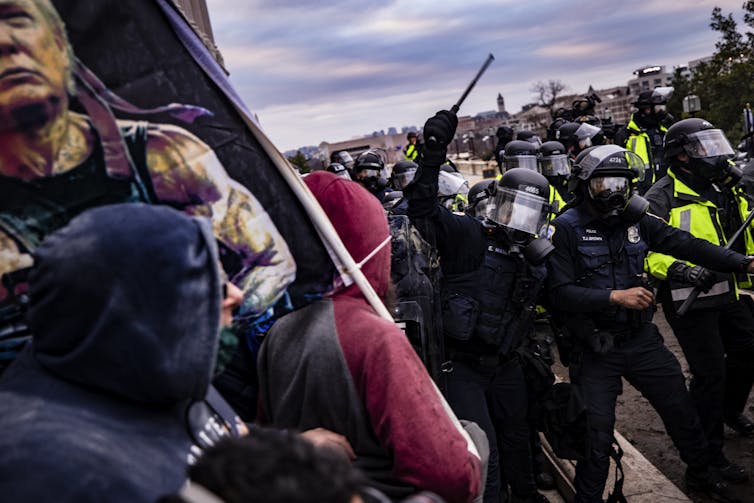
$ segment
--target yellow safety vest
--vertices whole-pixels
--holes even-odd
[[[649,135],[635,122],[632,115],[630,120],[626,127],[629,134],[627,140],[625,148],[637,154],[644,162],[651,171],[652,175],[652,184],[657,181],[651,151]],[[667,128],[661,125],[658,129],[663,133],[667,132]]]
[[[667,175],[673,179],[673,195],[670,212],[667,216],[667,222],[670,226],[688,231],[694,236],[720,246],[725,245],[726,241],[718,215],[718,208],[711,202],[706,200],[676,177],[671,168]],[[751,286],[751,281],[748,275],[739,275],[732,273],[719,280],[707,293],[700,293],[693,308],[703,308],[714,307],[738,298],[738,288]],[[676,261],[674,257],[651,251],[644,262],[646,270],[659,279],[667,280],[667,271],[671,264]],[[672,299],[677,307],[693,292],[693,287],[669,281],[670,292]],[[754,254],[754,240],[751,227],[744,232],[744,240],[747,254]],[[742,220],[748,215],[748,204],[742,196],[738,195],[739,209]],[[665,214],[658,217],[666,218]],[[694,266],[689,261],[687,265]]]
[[[406,160],[415,161],[418,155],[418,151],[416,147],[416,145],[410,144],[404,150]]]

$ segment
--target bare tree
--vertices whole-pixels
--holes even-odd
[[[536,94],[535,99],[538,105],[548,109],[551,113],[557,99],[568,87],[560,81],[551,79],[546,82],[540,81],[533,85],[530,91]]]

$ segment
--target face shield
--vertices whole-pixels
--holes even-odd
[[[597,135],[601,133],[601,128],[592,125],[587,123],[582,123],[579,127],[574,134],[578,140],[578,145],[581,150],[585,149],[593,145],[593,140]]]
[[[595,172],[604,171],[606,175],[610,174],[618,174],[626,178],[631,178],[641,181],[644,179],[645,169],[645,163],[638,155],[634,153],[616,145],[601,145],[593,148],[583,154],[584,157],[579,160],[578,179],[586,180],[592,177]]]
[[[332,172],[338,176],[347,180],[352,180],[349,173],[345,166],[339,163],[331,163],[329,167],[328,166],[328,171]]]
[[[510,170],[516,168],[524,168],[535,171],[538,171],[538,164],[537,157],[533,155],[523,155],[511,156],[503,155],[503,165],[506,170]]]
[[[733,158],[735,154],[733,149],[724,134],[720,129],[707,129],[687,135],[686,142],[683,146],[685,152],[690,158],[699,159],[709,157],[713,157],[724,156]]]
[[[533,236],[539,234],[546,223],[549,207],[547,201],[542,197],[518,190],[505,187],[498,189],[488,201],[487,208],[487,218],[499,225]]]
[[[417,168],[409,168],[399,173],[392,173],[392,184],[395,189],[399,190],[403,190],[414,178],[417,172]]]
[[[454,196],[459,194],[465,197],[468,193],[469,189],[468,183],[460,173],[440,171],[438,179],[438,197],[445,197]]]
[[[569,176],[571,171],[570,162],[566,154],[559,154],[540,158],[541,173],[546,177],[561,176]]]

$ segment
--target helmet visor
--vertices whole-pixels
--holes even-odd
[[[510,156],[503,155],[503,163],[506,170],[517,168],[524,168],[535,171],[538,171],[538,166],[537,157],[532,155]]]
[[[398,173],[393,172],[392,179],[392,184],[394,188],[398,190],[402,190],[414,179],[417,169],[415,168],[410,168]]]
[[[585,180],[591,177],[595,170],[615,171],[620,172],[627,170],[633,171],[633,177],[641,182],[644,178],[646,165],[643,160],[636,154],[616,145],[612,144],[594,147],[586,152],[584,157],[577,163],[581,168],[578,175],[579,178]]]
[[[566,154],[562,154],[540,158],[541,171],[544,176],[554,176],[561,175],[568,176],[570,173],[570,163]]]
[[[700,158],[722,156],[735,156],[734,152],[730,144],[724,134],[720,129],[707,129],[687,135],[687,140],[683,147],[689,157],[696,158]]]
[[[505,187],[498,189],[487,205],[487,217],[497,224],[533,235],[539,234],[546,221],[548,213],[548,205],[546,200],[542,197],[518,190]]]
[[[630,182],[628,178],[620,176],[608,176],[604,177],[595,177],[589,180],[588,188],[590,194],[594,199],[605,193],[614,194],[623,194],[628,195],[630,186]]]
[[[438,178],[438,197],[453,196],[457,194],[465,195],[468,194],[469,188],[468,183],[460,173],[452,173],[441,171]]]
[[[580,141],[593,138],[599,133],[601,132],[601,128],[592,125],[587,123],[582,123],[575,132],[575,135]]]
[[[376,168],[369,168],[363,167],[358,169],[355,174],[356,180],[364,180],[370,178],[379,178],[381,170]]]

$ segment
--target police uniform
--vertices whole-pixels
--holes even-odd
[[[545,267],[533,267],[518,253],[514,253],[493,233],[500,232],[469,216],[452,213],[437,203],[437,175],[424,167],[412,184],[404,190],[409,200],[409,216],[425,238],[438,247],[442,276],[442,319],[445,349],[449,360],[446,364],[445,383],[448,402],[458,417],[476,422],[487,433],[490,449],[485,501],[498,503],[506,487],[501,487],[501,466],[514,494],[524,498],[537,494],[532,474],[527,419],[527,393],[523,370],[513,350],[525,335],[533,329],[533,310],[546,273]]]
[[[585,202],[566,211],[554,220],[552,242],[556,249],[549,259],[549,296],[554,307],[567,314],[570,330],[578,346],[577,371],[572,362],[570,379],[580,386],[585,399],[590,426],[590,456],[577,464],[575,483],[578,502],[601,501],[609,466],[609,455],[614,430],[616,397],[622,392],[621,377],[625,378],[645,396],[660,415],[683,460],[692,469],[705,470],[709,463],[708,445],[692,402],[687,392],[679,363],[665,346],[657,328],[652,322],[653,307],[642,310],[631,310],[610,304],[610,290],[622,290],[642,285],[644,260],[649,249],[704,264],[711,269],[730,272],[744,270],[749,260],[741,254],[720,248],[667,225],[652,215],[644,215],[636,224],[623,223],[618,216],[606,221],[596,217]],[[615,346],[601,354],[591,349],[589,337],[606,336]]]
[[[668,277],[668,269],[677,261],[672,256],[652,252],[648,257],[647,264],[651,273],[663,281],[659,296],[662,301],[665,314],[683,350],[693,375],[690,391],[711,447],[713,464],[722,465],[727,463],[723,454],[723,417],[734,418],[743,411],[754,380],[754,318],[748,306],[739,299],[739,286],[751,286],[749,276],[745,274],[719,274],[709,291],[701,293],[689,311],[682,317],[676,316],[676,311],[693,290],[693,286]],[[646,196],[653,212],[673,226],[687,231],[716,245],[723,245],[742,224],[748,213],[748,203],[738,189],[717,190],[711,184],[683,171],[676,173],[672,167],[667,176],[652,187]],[[733,246],[738,252],[754,255],[754,243],[751,226]]]
[[[640,182],[637,187],[640,194],[645,193],[653,183],[662,178],[666,173],[667,165],[663,158],[662,142],[667,129],[663,124],[647,127],[641,127],[635,118],[636,114],[632,114],[629,122],[616,138],[616,143],[637,154],[649,168],[649,172],[644,181]]]

